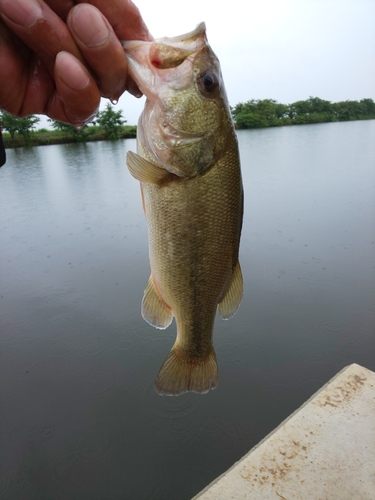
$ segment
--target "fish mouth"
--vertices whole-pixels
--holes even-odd
[[[180,88],[189,84],[191,80],[191,72],[185,68],[181,72],[179,67],[186,61],[191,59],[202,49],[207,42],[206,33],[206,26],[203,21],[192,31],[179,36],[159,38],[152,42],[148,42],[139,40],[121,41],[124,50],[129,64],[128,67],[129,75],[136,83],[143,94],[148,98],[154,100],[157,96],[160,82],[167,82],[170,86],[175,84]],[[177,67],[177,72],[173,78],[168,71],[163,70],[173,69]]]

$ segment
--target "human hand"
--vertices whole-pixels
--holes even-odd
[[[127,77],[127,62],[119,39],[133,39],[148,40],[152,39],[136,6],[129,0],[88,0],[86,4],[78,0],[78,6],[71,0],[0,0],[0,108],[19,116],[37,113],[46,115],[54,119],[80,125],[92,119],[98,109],[101,95],[115,101],[126,90],[137,96],[142,95],[133,81]]]

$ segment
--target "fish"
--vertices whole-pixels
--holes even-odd
[[[143,207],[147,222],[151,274],[143,296],[141,314],[150,325],[159,329],[166,329],[175,317],[177,329],[176,339],[169,354],[161,367],[155,383],[156,392],[161,395],[179,395],[187,392],[206,393],[218,385],[218,368],[213,342],[213,330],[217,309],[222,319],[229,319],[236,313],[243,296],[243,280],[239,260],[239,250],[243,213],[243,191],[238,144],[218,59],[208,43],[205,23],[201,23],[191,32],[175,37],[165,37],[151,41],[123,41],[130,75],[146,98],[145,106],[139,118],[137,130],[137,153],[127,152],[127,165],[132,176],[140,182]]]

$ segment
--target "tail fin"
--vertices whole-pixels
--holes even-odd
[[[189,391],[199,393],[206,393],[211,389],[216,389],[218,381],[218,372],[215,352],[213,347],[208,356],[201,359],[193,358],[189,357],[183,350],[173,347],[170,353],[164,362],[159,372],[155,385],[156,392],[161,395],[179,395]]]

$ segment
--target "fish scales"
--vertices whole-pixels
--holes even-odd
[[[175,318],[185,318],[178,327],[178,331],[187,331],[187,310],[191,319],[189,323],[195,319],[190,310],[196,309],[202,300],[206,308],[215,311],[224,291],[229,285],[238,255],[238,236],[240,229],[239,213],[242,205],[242,195],[236,167],[236,154],[228,154],[200,179],[196,177],[185,182],[180,182],[175,186],[161,187],[144,183],[142,186],[147,213],[151,267],[155,285],[167,304],[173,304]]]
[[[243,193],[237,141],[222,80],[218,61],[206,41],[204,23],[191,33],[178,37],[151,42],[125,42],[124,47],[128,58],[131,75],[147,98],[145,109],[140,118],[137,137],[138,154],[128,153],[127,161],[131,174],[140,181],[148,231],[151,274],[142,303],[142,316],[156,328],[166,328],[175,316],[177,328],[176,340],[156,379],[156,389],[160,394],[177,395],[189,391],[203,393],[217,386],[217,363],[212,341],[216,309],[225,320],[236,312],[242,297],[242,277],[238,259],[243,207]],[[157,53],[157,69],[153,63]]]

